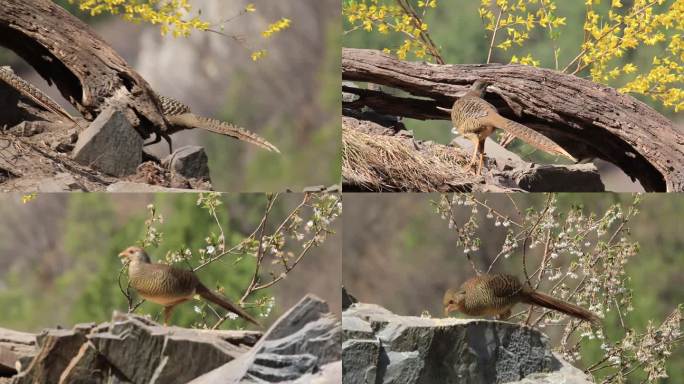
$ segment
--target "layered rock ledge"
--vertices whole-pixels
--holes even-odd
[[[343,336],[342,355],[344,384],[368,383],[399,384],[440,383],[448,384],[465,383],[498,383],[539,384],[546,383],[587,384],[592,382],[589,377],[554,354],[549,347],[548,338],[537,330],[501,321],[426,318],[396,315],[384,308],[374,304],[355,303],[350,299],[342,317]]]
[[[282,383],[339,383],[341,379],[341,329],[339,320],[330,312],[327,304],[313,295],[308,295],[277,320],[271,328],[264,333],[256,331],[214,331],[161,326],[144,317],[127,314],[115,314],[111,322],[99,324],[80,324],[71,329],[48,329],[37,335],[0,329],[0,383],[22,384],[27,383],[234,383],[242,382],[255,383],[277,382]]]

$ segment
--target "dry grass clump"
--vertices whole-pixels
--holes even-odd
[[[425,192],[470,191],[472,187],[472,177],[463,172],[463,168],[468,160],[462,151],[442,145],[434,144],[417,144],[412,138],[368,134],[352,128],[343,127],[343,183],[355,189],[373,191],[418,191]]]

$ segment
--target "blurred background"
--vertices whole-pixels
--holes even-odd
[[[117,254],[145,236],[145,221],[148,217],[147,205],[153,202],[165,221],[154,226],[164,235],[160,248],[146,248],[154,262],[164,258],[168,250],[190,247],[197,255],[197,249],[206,245],[205,238],[218,230],[213,218],[203,209],[197,206],[197,194],[43,194],[24,204],[20,194],[1,194],[0,199],[0,295],[0,327],[32,332],[59,325],[69,328],[78,322],[98,322],[110,320],[113,310],[127,311],[127,302],[118,285],[119,272],[122,266]],[[333,313],[340,314],[341,233],[331,234],[319,248],[314,247],[282,281],[254,296],[274,296],[275,304],[269,317],[261,320],[266,327],[309,292],[327,301]],[[263,194],[222,195],[222,204],[217,211],[226,235],[226,247],[233,246],[253,232],[261,220],[267,199]],[[254,257],[246,257],[236,263],[236,256],[227,255],[198,272],[201,281],[210,288],[223,285],[225,296],[235,303],[249,284],[254,270]],[[302,194],[280,195],[268,221],[267,231],[272,231],[303,198]],[[202,319],[192,308],[204,302],[194,300],[175,307],[171,324],[189,327]],[[135,313],[146,313],[158,317],[162,309],[158,304],[146,303]],[[239,320],[224,322],[223,329],[246,324]],[[272,260],[267,257],[265,269],[270,270]],[[342,223],[338,220],[334,225],[340,232]],[[302,247],[295,243],[294,253]],[[183,263],[176,266],[187,268]]]
[[[432,202],[439,200],[439,195],[421,194],[362,194],[344,193],[345,213],[343,220],[343,285],[360,301],[378,304],[400,315],[420,316],[423,311],[429,311],[433,317],[442,317],[442,297],[447,287],[457,287],[468,278],[474,276],[473,268],[464,255],[463,248],[456,245],[458,237],[455,230],[448,228],[447,220],[441,219]],[[629,287],[633,289],[633,310],[627,317],[628,326],[643,332],[649,321],[659,325],[679,304],[684,303],[684,238],[681,233],[681,219],[684,214],[684,196],[676,194],[648,194],[643,196],[640,211],[630,224],[629,240],[640,243],[640,252],[626,264],[626,272],[630,279]],[[630,194],[574,194],[558,194],[558,210],[562,212],[574,205],[582,205],[585,213],[603,214],[611,204],[619,203],[627,207],[635,197]],[[479,251],[470,253],[474,264],[480,269],[488,267],[504,242],[506,233],[501,226],[497,227],[489,220],[483,220],[487,210],[479,208],[480,227],[476,230],[482,240]],[[684,351],[681,347],[674,351],[668,366],[669,380],[663,381],[669,383],[684,383]],[[517,211],[506,194],[477,195],[497,211],[510,215]],[[542,208],[546,197],[541,194],[517,194],[511,196],[522,213],[529,207]],[[494,271],[523,276],[519,251],[514,251],[509,259],[495,265]],[[603,355],[596,342],[584,349],[583,358],[593,362]],[[608,335],[619,335],[622,330],[616,317],[605,322]],[[457,222],[462,223],[471,214],[469,208],[457,211]],[[554,337],[556,330],[548,327],[542,331]],[[559,260],[567,264],[567,255],[561,254]],[[513,312],[527,307],[520,304]]]
[[[432,37],[442,56],[447,64],[477,64],[486,62],[492,32],[486,31],[478,12],[481,2],[476,0],[438,2],[437,10],[428,10],[425,22]],[[579,53],[583,38],[583,26],[586,8],[584,1],[556,1],[557,8],[556,15],[566,18],[566,25],[557,29],[559,37],[556,43],[560,50],[559,63],[568,63]],[[541,60],[541,67],[554,68],[553,47],[547,33],[538,27],[530,33],[530,39],[525,42],[523,48],[515,45],[505,52],[495,49],[492,55],[491,63],[508,63],[513,54],[521,57],[529,53],[536,59]],[[401,45],[404,37],[397,33],[381,34],[376,31],[369,33],[361,30],[343,34],[342,47],[379,49],[388,48],[395,49]],[[451,123],[445,120],[434,120],[424,121],[409,119],[403,119],[407,129],[412,129],[417,138],[447,144],[452,140]],[[607,190],[624,192],[643,191],[643,188],[638,181],[633,181],[618,168],[602,160],[594,160]],[[637,51],[625,54],[622,63],[632,62],[640,68],[648,68],[653,57],[663,49],[661,44],[654,46],[640,46]],[[555,158],[531,147],[516,139],[509,148],[525,160],[545,163],[558,162]],[[638,95],[636,97],[672,120],[680,131],[684,131],[684,112],[675,113],[672,108],[667,109],[647,98]],[[609,8],[610,2],[594,2],[594,8],[601,11]],[[345,19],[342,30],[350,30],[350,24]],[[622,1],[625,7],[631,6],[634,1]],[[590,78],[586,70],[577,75]],[[505,35],[504,31],[499,34],[498,41]],[[614,87],[620,87],[622,83],[610,84]],[[614,65],[620,65],[621,61],[617,59]],[[410,57],[411,62],[417,60]]]
[[[215,23],[236,16],[249,3],[255,4],[256,11],[236,18],[224,24],[223,34],[194,31],[189,38],[160,35],[159,26],[131,24],[114,15],[91,17],[66,0],[56,0],[59,4],[94,27],[99,36],[107,42],[161,94],[175,98],[190,106],[195,113],[222,119],[244,127],[267,139],[281,150],[282,155],[273,154],[246,143],[198,130],[184,131],[173,136],[174,148],[192,144],[204,146],[208,154],[214,190],[249,192],[294,190],[299,191],[308,186],[336,184],[340,182],[340,5],[339,0],[308,0],[286,1],[252,0],[192,0],[193,14],[200,12],[202,19]],[[74,109],[30,67],[10,51],[0,48],[0,65],[11,65],[17,73],[47,93],[74,114]],[[260,35],[268,26],[281,18],[291,19],[291,27],[267,40]],[[149,147],[157,155],[164,155],[169,151],[164,143]],[[251,52],[266,49],[267,55],[256,62],[251,59]]]

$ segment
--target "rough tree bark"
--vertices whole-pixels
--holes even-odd
[[[0,0],[0,45],[7,47],[23,58],[50,84],[54,83],[66,99],[88,120],[92,120],[110,103],[114,102],[127,106],[127,117],[145,139],[153,132],[166,129],[166,123],[160,110],[158,98],[147,82],[120,57],[107,43],[100,39],[88,25],[78,19],[50,0]]]
[[[128,123],[145,139],[168,132],[168,123],[162,112],[159,97],[138,73],[87,25],[50,0],[0,0],[0,45],[12,50],[34,68],[48,83],[56,85],[61,93],[87,121],[92,121],[108,108],[123,112]],[[0,81],[0,190],[15,191],[69,191],[74,190],[99,191],[108,188],[142,188],[146,190],[156,190],[149,184],[169,187],[206,189],[211,187],[202,181],[195,185],[183,177],[173,174],[155,159],[143,153],[142,157],[145,162],[131,175],[124,179],[109,176],[92,164],[76,161],[73,156],[65,155],[74,149],[81,132],[90,125],[80,117],[75,117],[76,126],[16,89],[17,85]]]
[[[449,119],[449,115],[436,107],[450,108],[455,98],[460,97],[475,79],[485,79],[494,83],[488,90],[487,99],[498,108],[501,114],[544,133],[577,158],[600,158],[615,164],[631,177],[638,179],[646,191],[684,191],[684,135],[676,130],[673,123],[642,102],[609,88],[584,79],[551,70],[518,65],[487,64],[475,65],[438,65],[398,60],[376,50],[343,48],[342,61],[342,75],[344,80],[375,83],[402,90],[420,98],[391,96],[381,91],[365,90],[345,87],[344,91],[361,96],[356,100],[344,103],[345,107],[357,109],[366,105],[379,113],[418,119]]]

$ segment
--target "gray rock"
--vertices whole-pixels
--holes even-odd
[[[605,188],[597,168],[591,163],[578,164],[558,166],[540,165],[536,164],[527,169],[516,169],[505,173],[519,185],[522,189],[532,192],[554,192],[558,191],[569,192],[604,192]]]
[[[380,341],[376,339],[352,339],[350,340],[345,340],[342,345],[342,357],[343,365],[342,374],[344,383],[367,383],[372,384],[376,383],[376,371],[379,364],[380,352]],[[343,328],[346,327],[346,323],[347,319],[343,319]]]
[[[484,188],[479,188],[484,192],[500,192],[506,189],[514,191],[519,190],[530,192],[602,192],[606,190],[596,166],[590,163],[565,165],[547,165],[528,163],[521,159],[518,155],[507,150],[495,141],[488,138],[485,143],[489,171],[485,179],[487,183]],[[452,142],[470,153],[473,148],[473,142],[458,135]]]
[[[208,158],[203,147],[197,146],[186,146],[180,148],[169,155],[162,161],[163,165],[173,172],[177,173],[187,178],[192,178],[204,180],[210,180],[210,173],[208,165]]]
[[[19,384],[48,383],[58,383],[61,373],[69,364],[71,360],[77,353],[86,339],[84,333],[80,330],[70,330],[52,329],[42,333],[36,337],[38,348],[37,354],[31,361],[26,368],[22,367],[22,371],[14,377],[13,384]]]
[[[126,118],[122,112],[110,107],[106,109],[80,134],[73,151],[73,158],[81,164],[95,168],[105,173],[119,177],[134,174],[138,165],[142,162],[142,155],[143,139]]]
[[[69,330],[48,330],[36,338],[32,335],[0,330],[0,370],[6,368],[8,376],[15,373],[11,368],[16,362],[17,356],[3,353],[9,350],[5,339],[13,341],[9,346],[26,345],[25,357],[31,361],[11,379],[13,384],[28,383],[90,384],[95,383],[174,383],[201,382],[233,383],[238,382],[263,383],[267,382],[326,383],[339,383],[342,375],[341,354],[341,329],[339,320],[330,313],[327,304],[314,296],[307,296],[275,322],[266,335],[252,331],[213,331],[160,326],[147,318],[128,314],[115,313],[111,322],[100,324],[80,324]]]
[[[23,363],[27,359],[31,359],[36,353],[36,336],[33,334],[9,330],[0,328],[0,376],[10,376],[16,374],[20,369]]]
[[[185,193],[190,192],[202,192],[201,190],[197,190],[174,188],[169,188],[161,186],[142,183],[131,182],[125,181],[119,181],[108,186],[106,189],[107,192],[120,193],[135,193],[158,192],[181,192]]]
[[[66,173],[57,173],[54,177],[46,178],[39,180],[37,188],[39,192],[60,192],[85,190],[85,188],[77,181],[73,175]]]
[[[581,371],[563,362],[551,353],[548,343],[548,338],[536,330],[510,323],[484,320],[434,319],[396,315],[377,305],[356,303],[343,312],[343,383],[390,383],[394,384],[425,383],[504,383],[529,378],[541,381],[522,381],[526,384],[564,381],[549,381],[568,377],[567,383],[586,383],[590,381],[577,381],[587,378]]]
[[[122,383],[131,383],[117,371],[111,368],[104,358],[95,348],[90,342],[84,342],[75,357],[73,357],[69,364],[60,375],[60,384],[64,383],[75,384],[86,384],[111,382]]]
[[[510,384],[591,384],[595,382],[592,379],[582,371],[578,369],[554,354],[561,364],[560,369],[547,373],[534,373],[529,375],[522,380],[509,383]]]
[[[156,325],[149,325],[135,317],[129,317],[124,321],[116,321],[103,332],[96,332],[87,337],[98,354],[102,355],[113,368],[129,381],[136,383],[170,383],[174,382],[185,383],[230,361],[246,352],[247,348],[231,344],[214,334],[197,330],[174,327],[164,327]]]
[[[327,304],[313,295],[307,295],[285,314],[281,316],[250,352],[211,372],[191,382],[197,384],[231,383],[236,382],[254,383],[271,382],[289,382],[300,380],[305,376],[318,374],[325,365],[339,361],[341,357],[341,329],[339,320],[329,312]]]
[[[329,193],[341,193],[342,191],[342,185],[340,184],[335,184],[326,188],[324,192]]]
[[[318,372],[304,375],[292,383],[294,384],[338,384],[342,382],[342,362],[340,361],[335,362],[324,365]]]
[[[176,327],[163,327],[143,317],[126,314],[115,314],[111,323],[77,325],[71,330],[48,330],[36,337],[38,349],[27,365],[12,380],[12,384],[29,383],[88,383],[185,383],[232,360],[250,350],[261,336],[261,332],[247,331],[218,331],[187,329]],[[13,343],[30,343],[32,335],[26,335],[19,338],[13,336]],[[2,365],[11,364],[12,360],[2,360]],[[0,343],[0,352],[6,348]],[[0,333],[0,338],[5,336],[9,333]]]
[[[326,186],[324,185],[319,185],[315,186],[310,186],[303,188],[302,192],[306,193],[310,193],[323,192],[326,188]]]
[[[343,311],[347,309],[353,304],[358,302],[358,300],[352,295],[348,292],[344,286],[342,286],[342,309]]]
[[[370,323],[358,317],[354,316],[343,316],[343,335],[345,339],[374,339],[375,337],[374,332],[370,325]]]
[[[36,135],[45,132],[45,124],[48,122],[40,121],[24,121],[8,129],[8,131],[18,136],[24,137],[28,137]]]
[[[268,382],[278,382],[295,380],[299,378],[303,375],[313,373],[316,369],[317,361],[317,357],[310,354],[282,355],[267,353],[258,353],[252,365],[248,371],[249,376]]]

